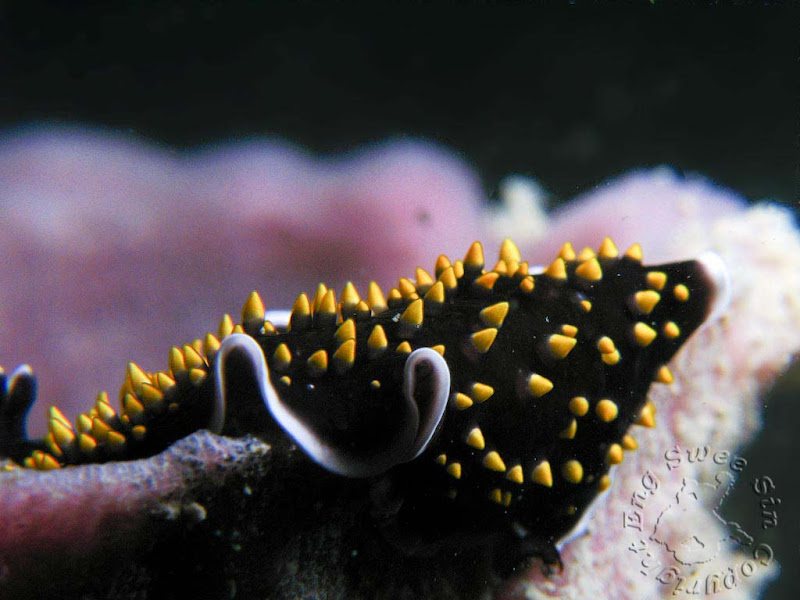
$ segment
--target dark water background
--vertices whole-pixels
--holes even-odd
[[[352,5],[309,3],[287,7],[207,0],[198,2],[65,3],[62,7],[39,2],[0,3],[0,130],[33,122],[86,124],[134,134],[177,149],[241,137],[276,135],[324,153],[394,136],[423,136],[455,150],[479,172],[490,195],[505,174],[522,173],[535,177],[557,203],[631,168],[667,163],[685,172],[700,172],[756,201],[765,197],[798,209],[798,13],[775,3],[716,3],[715,7],[675,10],[665,3],[633,2],[615,8],[554,3],[546,10],[514,3],[499,5]],[[779,525],[761,534],[751,491],[740,485],[725,507],[725,515],[772,545],[784,571],[763,597],[774,599],[800,595],[800,575],[794,566],[800,557],[800,479],[794,459],[798,454],[796,424],[800,422],[800,368],[794,367],[765,399],[766,428],[744,452],[754,472],[772,476],[782,501]]]

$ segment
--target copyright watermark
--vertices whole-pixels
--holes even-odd
[[[662,454],[663,462],[642,474],[630,496],[630,503],[622,512],[622,525],[630,541],[628,549],[636,560],[639,573],[671,588],[672,595],[711,596],[733,589],[762,569],[768,568],[774,559],[772,547],[758,540],[759,531],[746,531],[739,523],[725,519],[719,512],[720,505],[735,484],[746,485],[757,497],[758,529],[765,530],[779,526],[781,501],[774,482],[768,475],[747,473],[747,460],[726,450],[716,450],[708,446],[685,448],[675,446]],[[713,481],[708,482],[695,480],[696,463],[706,463],[714,469]],[[716,522],[716,527],[706,519],[697,518],[710,513]],[[686,534],[687,524],[706,523],[705,527],[698,524]],[[718,559],[729,555],[728,564]],[[677,482],[675,475],[685,473]]]

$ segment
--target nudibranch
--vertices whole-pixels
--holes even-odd
[[[35,441],[25,436],[24,418],[35,396],[36,380],[27,364],[0,378],[0,455],[12,458],[17,466],[40,469],[149,456],[201,427],[224,433],[245,387],[265,404],[271,418],[308,457],[332,473],[355,478],[374,478],[374,501],[385,510],[384,528],[414,541],[406,547],[475,538],[494,540],[509,569],[539,555],[548,566],[560,564],[558,548],[579,526],[591,505],[610,486],[610,469],[638,445],[628,430],[635,424],[653,428],[656,408],[646,397],[652,383],[669,384],[674,380],[667,363],[702,323],[717,314],[727,299],[728,282],[724,262],[712,252],[690,261],[644,267],[638,243],[622,254],[607,237],[597,251],[587,248],[577,253],[568,242],[548,267],[530,268],[510,239],[503,242],[496,265],[487,269],[481,244],[475,241],[461,261],[438,256],[433,275],[418,267],[413,278],[403,278],[386,294],[372,281],[364,299],[349,282],[336,300],[335,292],[321,283],[312,298],[301,293],[290,311],[267,311],[256,291],[245,301],[240,324],[225,314],[216,333],[169,351],[169,369],[150,373],[129,362],[116,411],[106,392],[99,394],[93,407],[71,423],[56,407],[51,408],[48,435]]]

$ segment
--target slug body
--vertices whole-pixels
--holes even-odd
[[[533,272],[510,241],[504,242],[495,268],[485,266],[482,246],[476,241],[461,262],[439,256],[433,276],[419,268],[414,279],[403,279],[386,295],[373,283],[364,300],[349,283],[338,299],[322,284],[313,299],[301,293],[289,314],[270,322],[257,293],[246,301],[240,326],[225,315],[217,334],[170,351],[169,370],[149,374],[130,363],[116,412],[102,393],[92,409],[70,424],[56,408],[51,411],[50,434],[39,442],[25,439],[23,420],[35,393],[35,379],[25,366],[0,381],[0,451],[24,466],[45,469],[70,464],[134,458],[155,453],[191,431],[204,427],[224,432],[245,381],[295,443],[324,468],[340,475],[390,480],[392,497],[401,499],[392,510],[387,528],[418,543],[435,545],[451,537],[495,537],[506,553],[508,569],[538,555],[549,565],[559,565],[557,546],[574,530],[595,499],[610,486],[609,470],[637,445],[628,431],[632,424],[653,427],[655,408],[645,397],[652,383],[672,383],[667,364],[691,334],[725,301],[727,282],[723,264],[715,254],[697,260],[646,267],[641,264],[641,249],[635,244],[622,256],[608,238],[596,253],[588,248],[578,254],[566,243],[550,266]]]

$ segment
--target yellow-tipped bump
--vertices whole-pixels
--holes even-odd
[[[510,468],[506,476],[508,480],[518,484],[523,484],[524,480],[522,467],[519,465],[515,465]]]
[[[446,290],[453,290],[457,288],[457,277],[453,266],[450,266],[442,272],[438,280],[442,282]]]
[[[529,294],[534,290],[535,286],[535,282],[533,276],[528,275],[523,278],[519,285],[520,290],[524,293]]]
[[[408,341],[404,341],[396,347],[396,352],[402,354],[409,354],[412,352],[412,348]]]
[[[588,400],[584,397],[573,397],[569,403],[569,408],[570,412],[576,416],[580,417],[586,415],[589,409],[589,404]]]
[[[422,325],[424,316],[423,313],[423,299],[417,299],[410,304],[401,315],[400,320],[403,323],[409,326],[418,327]]]
[[[449,259],[446,255],[439,255],[437,258],[434,269],[434,272],[437,278],[440,278],[442,273],[447,269],[451,267],[451,263]]]
[[[465,410],[473,406],[473,399],[469,396],[465,394],[459,392],[455,393],[454,402],[458,410]]]
[[[494,393],[494,389],[490,386],[482,383],[477,382],[472,385],[471,390],[471,396],[474,401],[480,403],[484,402],[491,397]]]
[[[566,279],[567,275],[566,270],[566,265],[564,259],[560,257],[558,257],[544,270],[543,274],[551,278],[561,280]]]
[[[612,422],[618,415],[619,410],[617,404],[611,400],[607,399],[601,399],[597,404],[595,408],[596,415],[604,422]]]
[[[216,336],[209,332],[208,332],[204,338],[203,343],[203,347],[205,355],[210,359],[214,357],[219,349],[220,343]]]
[[[643,260],[643,254],[641,244],[635,243],[629,247],[625,253],[626,258],[640,262]]]
[[[285,343],[280,343],[273,354],[274,364],[274,368],[278,371],[285,370],[290,365],[292,358],[291,352]]]
[[[568,324],[564,324],[561,329],[563,334],[569,337],[575,338],[578,332],[578,328],[576,326]]]
[[[516,244],[509,238],[505,238],[501,245],[499,253],[499,259],[508,262],[515,262],[519,263],[521,259],[521,254]]]
[[[558,334],[553,334],[548,339],[548,346],[551,353],[555,358],[562,359],[566,358],[569,353],[575,346],[577,342],[576,338]]]
[[[483,450],[485,447],[485,440],[483,435],[480,429],[476,427],[471,430],[468,434],[466,440],[466,444],[478,450]]]
[[[443,283],[441,281],[437,281],[436,283],[432,285],[424,297],[425,302],[430,303],[437,304],[442,304],[445,300],[445,291]]]
[[[660,295],[657,291],[650,290],[636,292],[634,295],[634,302],[639,312],[649,315],[661,299]]]
[[[417,293],[417,288],[411,280],[407,278],[401,278],[398,282],[397,288],[400,292],[403,298],[407,299],[413,294]]]
[[[415,283],[418,290],[423,293],[429,289],[433,285],[434,281],[430,274],[421,267],[417,267],[415,271]]]
[[[473,283],[475,286],[484,290],[488,291],[492,290],[500,275],[496,272],[488,272],[476,278]]]
[[[144,412],[144,406],[130,393],[125,395],[123,402],[123,407],[124,413],[132,419],[140,417]]]
[[[232,319],[229,314],[224,314],[219,324],[218,329],[218,338],[222,339],[229,335],[233,332],[234,324]]]
[[[672,373],[666,365],[662,365],[657,372],[655,380],[657,382],[665,384],[670,384],[674,382],[674,377]]]
[[[256,324],[260,327],[264,319],[265,307],[260,295],[256,291],[252,291],[247,298],[243,306],[241,323],[246,324]]]
[[[493,328],[486,328],[471,335],[471,341],[474,348],[481,353],[486,353],[491,347],[494,342],[497,335],[497,329]]]
[[[535,397],[542,397],[553,389],[553,383],[548,379],[538,374],[534,373],[530,375],[528,382],[528,389],[530,394]]]
[[[482,322],[486,325],[492,327],[501,327],[509,311],[509,302],[500,302],[482,309],[479,315]]]
[[[72,427],[70,422],[59,408],[55,406],[51,406],[49,410],[49,419],[52,421],[57,421],[67,428],[71,429]]]
[[[324,349],[320,349],[312,354],[307,360],[308,370],[309,368],[309,374],[313,377],[319,376],[326,372],[328,367],[328,357],[327,353]]]
[[[354,339],[350,339],[341,344],[332,357],[335,369],[340,374],[352,368],[355,360],[356,346],[356,342]]]
[[[464,267],[475,270],[479,270],[483,268],[485,262],[483,250],[481,243],[476,241],[469,248],[463,260]]]
[[[649,400],[641,410],[637,419],[635,422],[636,424],[644,427],[653,428],[655,427],[655,407]]]
[[[601,354],[608,354],[613,353],[616,349],[615,344],[611,338],[607,336],[603,336],[598,340],[597,344],[597,348]]]
[[[316,314],[324,319],[333,320],[337,313],[337,304],[334,290],[326,290],[316,307]]]
[[[547,460],[544,460],[535,467],[532,472],[532,480],[538,484],[547,487],[552,487],[553,481],[551,466]]]
[[[605,237],[602,242],[600,247],[598,251],[598,256],[602,258],[616,258],[619,253],[618,249],[614,242],[609,237]]]
[[[80,451],[85,454],[90,454],[96,449],[97,445],[97,441],[91,436],[85,433],[81,433],[78,437],[78,441],[77,445]]]
[[[383,328],[381,325],[376,325],[373,329],[367,341],[369,355],[373,357],[387,348],[388,344],[387,337]]]
[[[192,346],[184,345],[182,348],[186,369],[189,370],[197,368],[203,368],[207,365],[202,355],[195,350]]]
[[[558,253],[559,257],[566,261],[571,261],[576,259],[576,254],[573,245],[569,242],[565,242],[561,247]]]
[[[355,339],[356,337],[356,326],[353,319],[348,318],[339,326],[334,334],[334,336],[340,344],[348,340]]]
[[[633,332],[636,343],[641,347],[646,347],[656,338],[657,332],[643,322],[637,322],[634,326]]]
[[[581,482],[583,478],[583,468],[580,462],[573,459],[565,462],[562,468],[562,475],[567,482],[577,484]]]
[[[497,451],[489,451],[483,459],[482,463],[484,467],[490,470],[497,472],[506,472],[506,466],[504,462]]]
[[[663,325],[663,332],[666,337],[670,339],[674,339],[680,336],[680,329],[678,325],[671,321],[669,321]]]
[[[633,436],[629,434],[624,434],[621,440],[621,444],[624,449],[630,451],[636,450],[638,448],[638,444]]]
[[[571,419],[570,424],[564,429],[559,433],[559,437],[563,439],[574,439],[577,431],[577,423],[576,419]]]
[[[673,292],[675,299],[681,302],[684,302],[688,300],[690,294],[688,288],[684,284],[679,284],[674,287]]]
[[[455,462],[448,465],[447,469],[447,473],[451,476],[456,479],[460,479],[462,472],[461,463]]]
[[[609,446],[606,459],[608,463],[612,465],[616,465],[622,463],[624,459],[624,454],[623,449],[618,443],[614,443]]]
[[[289,328],[291,330],[303,329],[310,324],[311,308],[308,297],[305,293],[301,293],[297,298],[293,304],[290,317]]]
[[[343,311],[352,310],[358,303],[361,299],[354,285],[350,280],[345,285],[340,296],[340,305]]]
[[[645,279],[647,286],[660,292],[664,287],[666,285],[667,277],[666,273],[658,271],[652,271],[648,272]]]
[[[133,390],[138,394],[143,383],[152,383],[150,377],[135,363],[129,362],[127,366],[127,376]]]
[[[385,297],[379,285],[375,281],[371,281],[368,287],[367,302],[373,314],[376,315],[385,311],[388,307]]]
[[[575,270],[575,274],[581,278],[590,281],[598,281],[602,279],[603,274],[601,266],[596,258],[590,258],[579,265]]]

